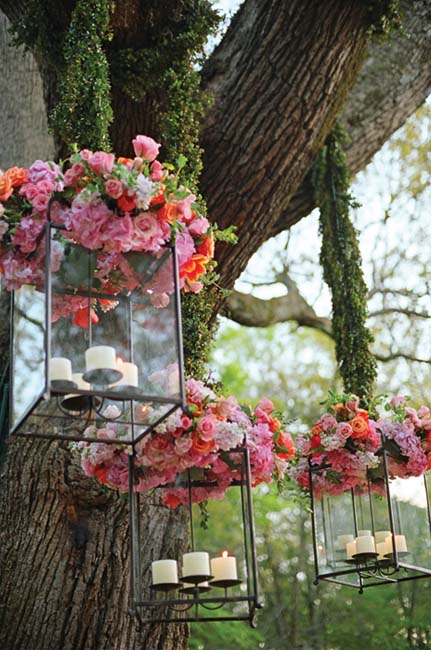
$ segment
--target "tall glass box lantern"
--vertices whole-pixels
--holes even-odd
[[[45,256],[45,269],[32,277],[32,283],[12,292],[12,340],[10,382],[10,432],[19,435],[72,440],[98,440],[102,436],[105,442],[135,443],[175,409],[184,406],[184,389],[180,305],[177,259],[174,247],[166,247],[159,255],[130,252],[118,256],[91,250],[67,241],[61,251],[54,237],[62,227],[48,220],[35,252],[35,258]]]
[[[259,596],[249,454],[245,442],[243,446],[224,454],[237,477],[226,487],[221,487],[212,471],[202,468],[193,468],[177,475],[175,482],[158,488],[153,495],[156,504],[177,502],[183,504],[183,536],[190,541],[179,557],[172,552],[173,540],[165,540],[162,546],[162,556],[154,555],[151,565],[142,561],[144,549],[148,549],[148,528],[142,528],[141,521],[140,493],[135,490],[143,468],[136,464],[134,454],[129,455],[129,503],[131,564],[130,569],[130,611],[141,624],[228,621],[247,621],[254,628],[256,610],[262,607]],[[228,534],[222,522],[227,510],[231,510],[234,529]],[[204,520],[199,504],[205,501]]]
[[[426,475],[406,478],[391,476],[388,471],[388,452],[384,449],[379,467],[368,470],[368,480],[366,486],[335,495],[322,491],[324,468],[310,466],[310,477],[313,535],[316,581],[325,580],[355,587],[362,591],[368,587],[414,579],[431,577],[431,523],[429,501],[429,491]]]

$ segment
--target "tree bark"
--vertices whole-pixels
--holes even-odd
[[[0,170],[16,165],[28,165],[34,160],[35,156],[42,159],[49,159],[53,154],[53,144],[52,139],[48,134],[47,118],[43,95],[42,83],[38,68],[33,56],[21,48],[17,50],[11,47],[9,32],[10,24],[4,15],[0,13],[0,68],[2,72],[0,76],[0,103],[1,125],[0,154]]]

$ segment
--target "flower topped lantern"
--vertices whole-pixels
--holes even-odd
[[[13,168],[0,175],[0,271],[5,287],[13,293],[13,336],[11,374],[11,430],[16,433],[80,440],[91,427],[109,429],[113,420],[103,414],[117,406],[116,426],[123,430],[123,442],[136,443],[136,422],[143,410],[148,414],[139,427],[142,436],[185,402],[184,393],[179,290],[197,292],[201,290],[207,271],[212,268],[213,232],[208,220],[200,214],[194,196],[181,182],[173,167],[156,160],[160,145],[149,137],[138,135],[133,142],[135,159],[117,158],[111,153],[84,150],[74,153],[61,167],[53,162],[36,161],[29,169]],[[158,373],[170,367],[170,384],[162,386],[157,380]]]
[[[393,397],[385,407],[386,417],[378,417],[374,407],[375,417],[371,419],[369,411],[359,408],[359,401],[355,396],[331,394],[326,404],[327,410],[307,435],[297,438],[297,458],[289,473],[294,480],[310,494],[311,503],[316,581],[326,580],[356,587],[362,592],[366,587],[431,576],[431,519],[429,505],[429,491],[425,474],[430,451],[431,420],[428,408],[422,407],[418,410],[406,407],[405,398]]]

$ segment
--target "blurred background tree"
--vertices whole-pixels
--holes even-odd
[[[355,590],[326,583],[315,586],[310,519],[306,503],[293,499],[291,494],[280,496],[263,488],[256,490],[254,499],[261,589],[265,608],[259,613],[257,630],[235,623],[192,626],[191,650],[359,650],[424,650],[431,647],[431,622],[429,616],[431,581],[423,580],[371,589],[361,596]],[[431,394],[431,360],[430,329],[431,317],[429,217],[431,158],[429,151],[431,131],[431,106],[428,102],[394,136],[355,181],[353,192],[362,205],[353,216],[360,234],[365,273],[369,288],[369,324],[375,337],[373,349],[379,360],[378,391],[411,395],[416,405],[429,402]],[[245,401],[255,402],[265,394],[293,421],[290,427],[295,433],[318,418],[320,410],[319,403],[330,386],[340,386],[330,329],[330,300],[318,261],[319,248],[317,214],[267,243],[254,257],[229,300],[226,312],[235,317],[235,305],[242,304],[237,320],[252,322],[257,312],[262,322],[273,309],[274,301],[284,301],[284,316],[279,302],[276,311],[277,320],[284,321],[265,327],[249,327],[224,319],[220,327],[212,364],[226,391]],[[294,318],[290,308],[295,303],[315,314],[314,326],[304,327],[300,317]],[[228,509],[223,510],[224,534],[236,527]]]

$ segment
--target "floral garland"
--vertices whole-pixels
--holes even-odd
[[[393,396],[384,406],[387,416],[371,418],[368,410],[359,408],[360,398],[351,394],[338,394],[330,392],[326,403],[326,411],[306,434],[295,438],[296,458],[289,471],[290,477],[304,489],[310,490],[310,466],[313,471],[313,489],[315,496],[341,494],[353,488],[364,488],[370,478],[378,491],[383,471],[382,461],[383,447],[386,453],[389,478],[423,475],[426,470],[431,468],[431,417],[429,407],[423,406],[417,411],[406,406],[406,397]]]
[[[160,258],[169,243],[175,241],[179,265],[180,284],[184,291],[197,293],[202,289],[204,276],[213,267],[214,241],[213,229],[206,218],[200,215],[193,194],[181,184],[171,165],[157,161],[160,145],[147,136],[139,135],[133,141],[135,159],[119,158],[103,151],[93,152],[86,150],[74,153],[61,167],[53,162],[35,161],[28,169],[13,167],[0,175],[0,270],[7,290],[17,289],[26,284],[40,285],[43,281],[44,247],[40,240],[51,203],[50,216],[53,223],[65,228],[56,232],[53,244],[53,271],[59,270],[62,258],[79,245],[96,253],[95,277],[105,292],[114,294],[121,290],[131,291],[140,286],[140,278],[133,253],[145,252]],[[157,287],[151,287],[158,307],[167,303],[167,294],[174,290],[161,271],[155,280]],[[70,312],[82,309],[81,305],[70,300]],[[186,161],[179,160],[179,170]]]
[[[295,441],[297,452],[296,464],[292,467],[289,473],[292,479],[305,489],[309,490],[309,466],[323,470],[313,474],[313,486],[316,494],[325,493],[332,495],[340,494],[365,482],[367,468],[377,466],[379,461],[376,454],[381,444],[381,437],[377,431],[375,421],[370,419],[368,410],[359,408],[359,399],[355,395],[330,393],[326,405],[326,411],[313,426],[307,434],[297,437]]]
[[[238,451],[246,442],[249,453],[252,483],[254,487],[262,482],[269,483],[274,479],[281,480],[294,453],[293,441],[289,433],[284,431],[270,400],[263,398],[255,409],[238,403],[234,397],[225,398],[216,395],[212,389],[201,381],[190,379],[186,382],[187,415],[178,409],[136,445],[136,460],[137,470],[135,490],[140,492],[161,486],[174,484],[181,474],[188,470],[201,470],[202,477],[214,484],[210,487],[195,487],[192,491],[192,501],[199,502],[215,498],[222,499],[231,482],[241,477],[242,453]],[[125,426],[115,422],[109,422],[103,427],[89,426],[85,432],[87,436],[97,436],[101,442],[81,442],[76,445],[81,455],[81,465],[86,475],[96,477],[99,482],[122,492],[128,492],[128,448],[120,442],[126,432]],[[182,503],[187,503],[189,496],[187,488],[169,487],[163,491],[163,502],[173,508]],[[118,445],[102,443],[105,438],[120,440]]]

